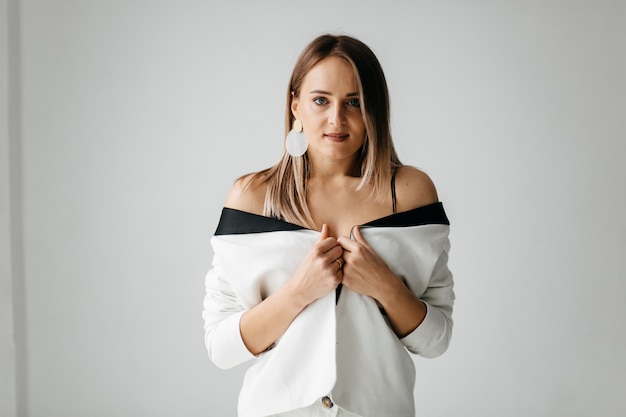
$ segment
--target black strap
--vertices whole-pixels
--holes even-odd
[[[395,171],[392,175],[391,180],[391,188],[392,206],[392,210],[393,214],[397,214],[396,199],[395,179],[396,172],[395,174]]]

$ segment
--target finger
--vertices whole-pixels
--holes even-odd
[[[352,229],[351,233],[357,243],[358,242],[367,245],[367,241],[366,241],[361,233],[360,228],[359,226],[354,226]]]
[[[337,259],[342,257],[343,253],[343,249],[338,245],[336,245],[328,250],[324,255],[329,262],[333,262]]]
[[[320,235],[318,241],[322,241],[327,238],[330,237],[330,232],[329,228],[327,224],[323,224]]]
[[[340,251],[340,254],[334,257],[340,257],[343,250],[334,237],[328,237],[322,240],[318,240],[315,245],[315,246],[319,252],[317,253],[320,255],[325,255],[330,251],[336,248]]]
[[[341,258],[337,258],[332,262],[337,264],[337,272],[341,271],[343,267],[343,262]]]
[[[355,249],[358,244],[357,242],[350,239],[342,236],[337,239],[337,243],[346,251],[351,252]]]
[[[355,226],[353,229],[353,232],[352,232],[356,242],[369,250],[373,250],[369,244],[362,234],[359,226]]]
[[[316,245],[322,254],[326,253],[333,248],[338,245],[336,239],[330,236],[330,230],[328,225],[324,224],[320,232],[320,235],[317,240]]]

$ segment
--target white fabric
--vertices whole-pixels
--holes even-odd
[[[324,405],[320,399],[310,406],[303,408],[286,412],[286,413],[277,414],[270,417],[362,417],[360,416],[349,412],[336,405],[330,408]]]
[[[342,408],[362,416],[411,417],[415,414],[413,396],[416,369],[406,350],[427,357],[436,357],[446,351],[452,330],[453,280],[447,267],[448,225],[432,225],[401,227],[362,227],[363,236],[392,269],[420,299],[427,304],[428,312],[422,324],[409,335],[399,340],[387,323],[375,300],[343,288],[337,305],[333,292],[309,305],[295,320],[274,347],[255,358],[244,346],[239,330],[239,320],[244,311],[256,305],[286,282],[319,236],[318,232],[310,230],[282,231],[214,236],[211,241],[214,251],[213,267],[207,274],[203,317],[205,322],[205,340],[210,358],[218,367],[229,368],[250,359],[256,360],[245,375],[238,408],[240,417],[260,417],[278,414],[312,405],[322,396],[332,393],[333,401]]]

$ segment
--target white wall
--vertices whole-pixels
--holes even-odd
[[[17,32],[12,20],[15,15],[15,2],[0,0],[0,417],[16,417],[19,408],[18,403],[23,399],[18,397],[18,380],[21,376],[18,371],[23,370],[23,355],[20,350],[24,326],[21,304],[18,303],[23,299],[21,265],[21,212],[19,190],[20,163],[19,152],[19,114],[16,110],[19,95],[17,85],[19,81],[18,59]]]
[[[0,60],[0,416],[15,417],[16,394],[15,385],[15,349],[13,335],[12,271],[11,264],[11,245],[10,222],[11,218],[10,201],[9,137],[8,119],[9,121],[8,66],[9,47],[8,40],[8,13],[6,1],[0,1]]]
[[[22,0],[20,4],[21,128],[26,332],[25,375],[29,417],[114,416],[232,416],[244,366],[231,371],[219,371],[205,358],[201,314],[204,275],[212,260],[209,242],[229,185],[238,175],[273,164],[282,146],[283,101],[290,69],[303,46],[322,31],[353,34],[372,46],[385,68],[392,96],[393,131],[403,162],[422,167],[434,178],[453,225],[451,266],[457,281],[456,328],[449,353],[436,360],[416,359],[418,378],[416,393],[419,416],[617,416],[626,408],[625,257],[626,168],[621,161],[626,153],[626,7],[622,1],[473,1],[407,2],[349,1],[285,2],[127,1],[64,1]],[[12,342],[2,328],[2,345]]]

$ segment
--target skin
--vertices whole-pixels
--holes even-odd
[[[246,347],[255,355],[264,351],[282,336],[292,322],[307,305],[333,291],[342,283],[345,288],[376,299],[385,310],[394,331],[399,338],[404,337],[420,325],[426,314],[426,307],[401,281],[362,236],[357,225],[392,214],[391,191],[383,202],[369,198],[371,187],[354,190],[361,179],[351,175],[359,151],[365,139],[365,128],[359,105],[358,90],[353,70],[349,63],[341,58],[330,57],[323,60],[310,70],[304,80],[300,93],[292,101],[291,109],[295,117],[302,121],[309,145],[307,152],[311,168],[308,183],[308,203],[313,219],[320,231],[320,236],[290,279],[276,292],[243,314],[240,323],[241,334]],[[396,174],[397,211],[404,211],[436,202],[438,198],[434,185],[426,174],[412,167],[402,167]],[[243,188],[250,178],[242,178],[233,187],[224,206],[262,215],[266,188],[260,181]],[[351,231],[354,239],[349,239]]]
[[[354,157],[364,143],[366,134],[365,126],[361,113],[358,88],[352,67],[346,60],[335,57],[325,59],[311,69],[305,77],[299,95],[292,100],[291,109],[295,118],[302,121],[304,132],[309,144],[308,154],[311,166],[324,175],[348,171],[353,167]]]

